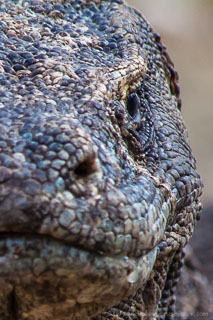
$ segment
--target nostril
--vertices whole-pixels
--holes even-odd
[[[96,163],[95,158],[88,157],[81,163],[76,167],[74,171],[77,176],[81,178],[87,177],[89,175],[97,171],[97,167]]]

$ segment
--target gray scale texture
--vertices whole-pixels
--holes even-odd
[[[174,312],[175,293],[183,258],[182,250],[190,238],[201,209],[200,198],[202,185],[188,141],[187,132],[180,113],[181,102],[179,98],[178,76],[159,36],[141,14],[121,1],[57,0],[1,0],[0,5],[0,320],[80,320],[94,319],[99,320],[122,319],[126,320],[155,319],[171,319]]]

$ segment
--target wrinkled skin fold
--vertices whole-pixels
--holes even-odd
[[[46,320],[115,319],[154,319],[160,314],[162,319],[173,312],[174,294],[182,262],[182,250],[191,236],[201,208],[199,200],[202,185],[188,141],[187,132],[181,116],[177,73],[159,37],[141,14],[121,1],[33,1],[13,1],[5,0],[0,3],[0,233],[0,320]]]

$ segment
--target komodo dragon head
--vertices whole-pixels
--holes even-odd
[[[182,255],[181,251],[191,236],[200,208],[201,183],[188,142],[187,134],[180,112],[179,89],[175,70],[164,46],[145,18],[134,9],[127,6],[121,1],[34,0],[22,1],[3,0],[0,4],[0,231],[0,320],[83,320],[92,318],[99,319],[144,319],[142,315],[161,313],[165,316],[172,310],[174,288],[177,282]]]

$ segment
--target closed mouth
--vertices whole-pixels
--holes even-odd
[[[40,259],[43,265],[43,269],[49,268],[53,268],[53,270],[57,270],[57,260],[60,259],[60,267],[64,266],[63,265],[63,261],[66,260],[66,268],[69,269],[68,265],[71,264],[74,266],[76,260],[84,262],[83,255],[87,255],[87,261],[93,262],[91,258],[97,256],[101,257],[101,255],[95,253],[89,250],[86,250],[79,245],[71,244],[59,239],[56,239],[48,235],[43,235],[29,233],[9,232],[4,232],[0,234],[0,257],[8,259],[8,264],[5,265],[6,269],[9,266],[14,265],[15,269],[16,260],[20,262],[23,260],[23,266],[19,269],[23,271],[29,267],[27,261],[30,260]],[[35,269],[32,270],[36,275],[38,272],[35,267]],[[2,268],[0,272],[3,272]]]
[[[152,249],[149,253],[138,259],[121,256],[112,257],[100,255],[82,248],[73,246],[62,241],[43,235],[32,235],[5,233],[0,234],[0,271],[1,291],[3,294],[3,301],[7,301],[8,297],[13,300],[13,306],[15,306],[15,315],[19,314],[24,307],[36,310],[43,309],[42,304],[57,305],[62,310],[66,306],[71,313],[75,313],[77,308],[88,308],[88,304],[96,305],[105,300],[106,307],[112,304],[112,300],[116,304],[126,296],[133,295],[139,287],[143,285],[149,276],[154,264],[156,258],[157,248]],[[8,302],[11,306],[11,301]]]
[[[136,269],[140,267],[144,260],[146,260],[148,256],[156,256],[157,247],[153,248],[151,251],[139,258],[131,258],[126,255],[111,256],[107,256],[84,248],[80,245],[67,243],[59,239],[55,239],[50,236],[35,234],[2,232],[0,235],[0,277],[8,276],[13,278],[13,271],[16,277],[24,272],[29,272],[29,269],[36,277],[46,271],[50,271],[56,273],[61,273],[58,271],[64,269],[64,273],[68,273],[78,271],[81,269],[82,276],[86,274],[96,275],[97,271],[97,262],[99,270],[101,270],[103,264],[103,270],[106,271],[106,264],[114,270],[112,274],[107,270],[108,277],[114,276],[115,268],[118,269],[121,267],[126,270],[126,276]]]
[[[43,235],[28,235],[20,234],[2,233],[0,236],[0,278],[9,283],[15,286],[23,282],[32,283],[36,281],[41,282],[47,278],[54,282],[56,278],[67,279],[71,286],[77,288],[80,292],[85,285],[85,278],[88,285],[102,286],[104,283],[112,287],[117,285],[127,287],[131,291],[135,291],[135,287],[139,287],[148,277],[153,267],[156,258],[157,250],[157,246],[145,255],[137,259],[124,256],[126,255],[113,257],[100,255],[77,246],[73,246],[62,241]]]

